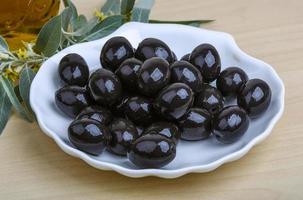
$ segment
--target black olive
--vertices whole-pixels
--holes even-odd
[[[180,133],[178,128],[175,124],[168,122],[156,122],[152,124],[149,127],[144,130],[143,135],[148,134],[157,134],[162,135],[172,140],[176,143],[177,143],[180,138]]]
[[[98,70],[94,72],[91,76],[89,80],[89,85],[90,93],[94,100],[98,103],[104,106],[110,106],[118,102],[120,99],[122,95],[122,87],[120,81],[116,75],[112,72],[108,70],[104,69],[98,69]]]
[[[189,62],[190,62],[190,53],[186,54],[179,60],[183,60]]]
[[[59,74],[60,77],[63,82],[68,85],[73,85],[84,86],[87,84],[89,76],[89,70],[86,62],[80,55],[73,53],[69,54],[68,54],[62,58],[59,64],[58,70]]]
[[[221,112],[215,117],[214,122],[214,133],[216,137],[217,140],[223,143],[232,143],[236,141],[242,137],[248,128],[249,124],[249,119],[247,114],[245,110],[237,106],[228,106],[221,110]]]
[[[194,92],[200,92],[202,89],[203,83],[203,79],[201,74],[199,70],[196,68],[190,63],[186,61],[177,61],[171,65],[171,81],[172,83],[179,82],[184,83],[190,87]]]
[[[132,94],[124,91],[122,94],[122,95],[119,101],[118,102],[118,103],[112,105],[110,108],[112,112],[115,117],[119,117],[121,118],[125,117],[124,108],[125,110],[125,105],[129,98],[133,96]]]
[[[221,92],[223,96],[234,96],[238,94],[244,86],[248,79],[248,77],[246,73],[241,69],[237,67],[229,67],[227,68],[221,72],[216,82],[217,87]]]
[[[188,110],[192,105],[194,99],[193,95],[193,91],[185,84],[181,83],[174,83],[165,88],[160,92],[155,100],[154,105],[155,110],[164,117],[169,120],[173,120],[174,121],[180,119]]]
[[[220,91],[216,88],[211,86],[212,85],[205,84],[203,87],[202,91],[196,95],[194,105],[199,108],[203,108],[207,110],[208,110],[209,113],[213,115],[217,114],[223,108],[223,104],[224,102],[223,97]]]
[[[211,133],[211,129],[212,117],[207,110],[198,108],[192,108],[180,119],[179,123],[179,127],[181,132],[181,139],[193,141],[200,140],[208,138]]]
[[[162,41],[158,39],[154,38],[147,38],[145,39],[139,43],[138,47],[135,53],[135,57],[142,61],[144,61],[150,58],[155,57],[159,57],[165,60],[170,63],[172,63],[174,60],[172,52],[168,46]]]
[[[219,75],[221,68],[221,62],[220,57],[215,47],[209,44],[202,44],[198,46],[197,46],[192,52],[190,56],[190,62],[199,69],[203,77],[205,82],[211,82],[215,80]]]
[[[101,124],[95,120],[87,119],[79,119],[81,120],[76,120],[71,123],[68,129],[68,136],[72,144],[78,148],[79,149],[87,153],[94,155],[98,155],[102,153],[105,148],[109,143],[111,139],[111,135],[107,127]]]
[[[100,61],[103,67],[112,70],[110,71],[115,71],[120,65],[123,61],[134,56],[134,51],[132,46],[129,41],[125,38],[120,36],[116,36],[109,39],[104,45],[101,51],[100,57]]]
[[[121,63],[120,67],[117,69],[115,73],[119,78],[124,88],[128,89],[130,91],[136,91],[137,87],[138,76],[139,70],[141,67],[142,63],[140,60],[133,58],[129,58]]]
[[[110,127],[110,131],[112,136],[112,139],[110,145],[108,146],[108,150],[118,155],[125,156],[126,156],[127,152],[129,149],[132,142],[138,137],[138,133],[136,128],[131,121],[121,118],[117,119],[116,119],[111,123]]]
[[[247,82],[243,90],[239,94],[237,99],[238,105],[246,110],[250,117],[255,118],[262,114],[266,111],[270,104],[271,98],[271,90],[268,84],[264,81],[260,79],[252,79],[248,81]]]
[[[124,108],[124,112],[128,119],[135,123],[137,125],[145,126],[150,125],[153,119],[152,107],[152,103],[149,99],[142,97],[138,96],[134,96],[134,97],[129,98],[125,104]]]
[[[105,125],[109,124],[112,120],[112,117],[113,119],[111,112],[107,109],[99,106],[93,105],[95,106],[90,106],[83,109],[77,117],[77,119],[90,119],[95,120],[104,125]]]
[[[55,101],[58,108],[67,115],[72,118],[74,118],[86,107],[90,105],[91,101],[91,100],[88,93],[86,89],[78,86],[66,86],[56,91],[55,96]]]
[[[178,59],[175,53],[172,51],[173,58],[173,62],[171,63],[178,61]]]
[[[141,168],[161,168],[169,163],[175,158],[176,154],[176,143],[164,136],[156,134],[146,134],[136,139],[132,144],[130,150],[127,155],[128,155],[129,160],[137,166]]]
[[[169,63],[164,60],[160,58],[150,58],[144,62],[140,70],[139,71],[138,82],[138,86],[141,93],[147,96],[152,96],[156,94],[157,93],[169,83],[170,79],[170,72]]]

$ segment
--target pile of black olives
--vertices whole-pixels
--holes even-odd
[[[163,41],[153,38],[145,38],[135,50],[125,37],[113,37],[106,42],[101,51],[100,58],[101,67],[90,74],[86,61],[79,54],[69,54],[63,57],[58,68],[59,75],[64,86],[55,93],[55,101],[58,108],[68,116],[74,119],[68,129],[68,136],[72,144],[77,148],[87,153],[97,156],[106,150],[119,156],[127,156],[130,161],[140,168],[159,168],[171,162],[176,157],[176,149],[179,139],[190,141],[206,140],[212,134],[220,143],[231,143],[237,141],[248,129],[250,118],[256,118],[266,111],[271,101],[271,90],[267,83],[259,79],[249,79],[246,73],[238,67],[229,67],[221,71],[221,60],[216,48],[210,44],[202,44],[194,48],[192,52],[183,56],[181,60],[177,60],[175,54]],[[224,106],[224,100],[233,98],[237,100],[237,105]]]

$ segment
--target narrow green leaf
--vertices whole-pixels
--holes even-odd
[[[61,15],[61,25],[63,30],[68,30],[68,27],[70,23],[72,16],[72,12],[71,8],[68,7],[66,8],[62,11],[60,15]]]
[[[35,74],[31,68],[27,67],[25,67],[21,72],[20,76],[19,87],[20,95],[25,103],[29,111],[30,110],[31,112],[31,108],[29,100],[30,88],[32,82],[35,76]]]
[[[98,23],[99,22],[97,18],[93,18],[91,19],[83,26],[77,30],[73,32],[67,32],[63,30],[64,31],[62,31],[64,35],[73,37],[77,37],[84,36],[94,28]]]
[[[0,82],[11,103],[19,114],[25,119],[30,122],[33,122],[33,118],[29,112],[25,109],[19,101],[14,91],[14,89],[10,81],[6,78],[2,76],[0,76]]]
[[[149,18],[150,11],[154,4],[154,0],[138,0],[136,3],[132,12],[131,21],[135,21],[147,23]]]
[[[60,15],[53,18],[47,23],[43,26],[38,35],[38,37],[36,43],[33,49],[39,53],[43,53],[46,56],[50,56],[54,54],[58,48],[60,44],[61,40],[61,17]]]
[[[0,52],[7,52],[9,49],[8,45],[5,39],[0,35]]]
[[[85,41],[90,41],[98,39],[104,37],[108,35],[114,31],[118,28],[123,24],[123,16],[119,15],[114,15],[116,16],[110,16],[101,22],[98,23],[90,32],[86,37],[81,40],[82,42]]]
[[[121,11],[120,11],[122,15],[128,15],[126,14],[130,13],[134,6],[135,0],[122,0],[121,5]]]
[[[175,21],[159,20],[149,20],[149,23],[166,23],[177,24],[181,24],[193,26],[198,27],[202,24],[209,23],[214,21],[216,20],[191,20],[179,21]]]
[[[87,18],[83,15],[79,15],[74,25],[74,30],[77,30],[83,27],[88,23]]]
[[[7,123],[11,113],[11,110],[12,106],[8,97],[8,96],[2,86],[2,84],[0,84],[0,136]]]
[[[116,15],[120,14],[121,2],[120,0],[107,0],[103,6],[102,5],[101,12],[102,12],[106,15]]]
[[[71,0],[63,0],[64,6],[67,7],[71,8],[72,12],[72,15],[75,20],[78,16],[78,13],[76,7],[72,2]]]

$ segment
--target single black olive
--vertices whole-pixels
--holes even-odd
[[[237,99],[238,105],[246,110],[248,114],[251,118],[255,118],[262,114],[266,111],[270,104],[272,92],[268,84],[264,81],[260,79],[252,79],[246,82],[243,90],[239,94]]]
[[[202,91],[195,96],[195,101],[194,103],[195,107],[207,109],[210,114],[214,115],[218,113],[223,108],[223,104],[224,102],[223,97],[220,91],[216,88],[210,85],[206,84],[205,84],[202,89]]]
[[[109,143],[111,139],[111,135],[107,127],[101,124],[95,120],[87,119],[79,119],[81,120],[76,120],[71,123],[68,129],[68,136],[72,144],[78,148],[79,149],[87,153],[94,155],[98,155],[102,153],[105,148]]]
[[[174,83],[179,82],[184,83],[190,87],[194,92],[200,92],[202,89],[203,83],[203,79],[201,74],[199,70],[196,68],[190,63],[186,61],[177,61],[171,65],[171,82]]]
[[[154,38],[147,38],[145,39],[139,43],[138,47],[135,53],[135,57],[142,61],[144,61],[150,58],[155,57],[159,57],[165,60],[170,63],[171,63],[175,60],[174,59],[172,52],[168,46],[162,41],[158,39]]]
[[[161,168],[169,163],[175,158],[176,154],[176,143],[170,139],[162,135],[154,134],[146,134],[136,139],[132,144],[130,150],[127,155],[130,161],[140,168]]]
[[[108,146],[108,150],[118,155],[125,156],[130,147],[132,142],[138,137],[138,133],[136,128],[131,121],[122,118],[118,118],[113,121],[110,126],[110,130],[112,137],[112,139],[110,145]]]
[[[83,109],[77,117],[77,119],[90,119],[95,120],[104,125],[105,125],[109,124],[112,120],[113,117],[112,116],[111,112],[107,109],[100,106],[93,105],[95,106],[90,106]]]
[[[186,54],[179,60],[183,60],[189,62],[190,62],[190,53]]]
[[[192,52],[190,56],[190,62],[199,69],[203,77],[205,82],[211,82],[215,80],[219,75],[221,68],[221,62],[220,57],[215,47],[209,44],[202,44],[198,46],[192,51]]]
[[[181,139],[192,141],[200,140],[208,138],[211,133],[211,129],[212,117],[208,111],[204,109],[196,108],[192,108],[180,119],[179,123],[179,127],[181,132]]]
[[[193,95],[193,91],[187,85],[183,83],[174,83],[165,88],[160,92],[155,100],[154,105],[155,110],[165,118],[174,121],[180,119],[188,110],[192,105],[194,99]]]
[[[175,53],[172,51],[173,58],[173,62],[171,63],[178,61],[178,59]]]
[[[170,79],[170,72],[169,63],[164,60],[160,58],[150,58],[144,62],[140,70],[139,69],[138,82],[138,86],[141,93],[147,96],[152,96],[156,94],[169,83]]]
[[[134,97],[129,98],[125,104],[124,108],[124,112],[128,119],[135,123],[137,125],[144,126],[148,126],[153,120],[152,102],[148,99],[143,97],[138,96],[134,96]]]
[[[228,106],[221,110],[221,112],[215,117],[214,122],[214,133],[216,137],[217,140],[223,143],[232,143],[236,141],[242,137],[248,128],[249,124],[249,119],[247,114],[245,110],[237,106]]]
[[[115,73],[119,78],[124,88],[128,89],[130,91],[136,91],[137,89],[138,76],[139,70],[141,67],[142,63],[140,60],[133,58],[129,58],[121,63],[120,67],[117,69]]]
[[[144,130],[143,135],[148,134],[157,134],[162,135],[172,140],[176,143],[177,143],[180,138],[180,132],[178,128],[175,124],[168,122],[156,122],[152,124],[149,127]]]
[[[66,86],[56,91],[55,96],[55,101],[58,108],[67,115],[72,118],[75,118],[85,107],[89,106],[92,102],[86,89],[78,86]]]
[[[73,53],[69,54],[68,54],[62,58],[59,64],[58,70],[60,78],[65,84],[70,85],[84,86],[87,84],[89,76],[89,71],[88,66],[86,62],[80,55]]]
[[[89,85],[90,93],[94,100],[98,103],[104,106],[110,106],[118,102],[120,99],[122,95],[122,87],[120,81],[116,75],[112,72],[108,70],[104,69],[98,69],[98,70],[94,72],[91,76],[89,80]]]
[[[120,65],[123,61],[134,56],[134,51],[132,46],[128,40],[125,37],[117,36],[109,39],[104,45],[101,51],[100,57],[100,61],[103,67],[112,70],[110,71],[115,71]]]
[[[217,87],[221,92],[223,96],[236,96],[241,90],[244,86],[247,81],[248,81],[248,77],[246,73],[241,69],[237,67],[229,67],[227,68],[221,72],[216,82]]]

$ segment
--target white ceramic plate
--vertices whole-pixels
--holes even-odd
[[[270,133],[273,127],[281,116],[284,108],[284,86],[280,78],[271,66],[259,60],[248,55],[238,48],[234,40],[229,34],[181,25],[163,24],[145,24],[132,22],[124,25],[110,35],[102,39],[86,43],[78,44],[65,49],[48,59],[42,66],[31,85],[30,100],[32,108],[36,114],[38,122],[42,130],[56,142],[63,151],[73,156],[78,157],[94,167],[104,170],[113,170],[127,176],[133,177],[156,176],[166,178],[175,178],[191,172],[207,172],[215,169],[224,163],[239,159],[247,153],[252,147],[266,138]],[[270,106],[267,111],[261,118],[251,121],[249,128],[243,137],[238,142],[227,145],[217,143],[213,137],[203,141],[191,142],[181,141],[178,145],[176,158],[168,165],[160,169],[139,169],[129,162],[127,158],[116,156],[106,152],[99,156],[94,156],[84,153],[76,148],[68,141],[67,130],[68,126],[72,120],[64,115],[55,105],[54,95],[55,91],[61,87],[57,71],[58,63],[63,56],[69,53],[77,53],[84,57],[88,64],[91,70],[100,67],[99,56],[102,47],[107,40],[114,36],[125,36],[135,48],[142,39],[149,37],[154,37],[162,40],[168,44],[171,49],[175,52],[178,58],[191,51],[193,48],[202,43],[209,43],[215,46],[221,57],[222,65],[222,69],[231,66],[238,66],[244,69],[250,78],[260,78],[266,81],[270,86],[272,90],[272,98]]]

